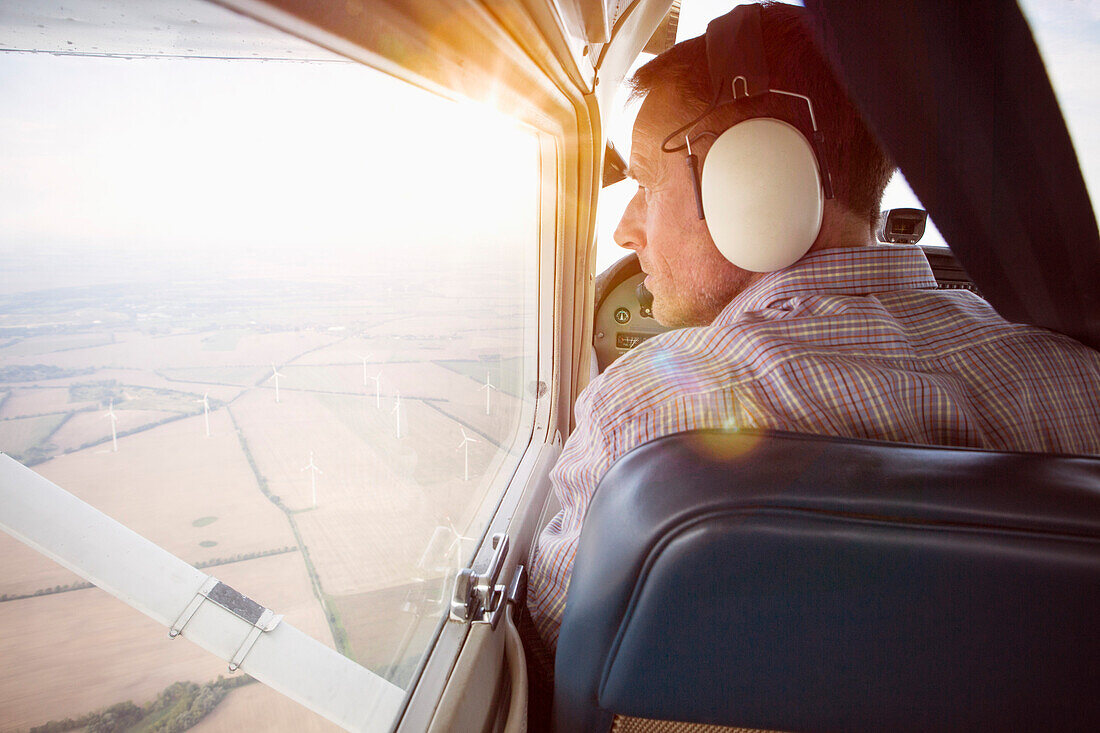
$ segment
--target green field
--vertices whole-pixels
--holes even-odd
[[[31,457],[28,452],[44,440],[66,419],[67,415],[63,414],[53,414],[40,416],[5,420],[0,420],[0,450],[21,461],[25,461]]]
[[[252,333],[244,329],[223,329],[202,337],[201,342],[204,350],[215,351],[235,351],[241,338]]]
[[[36,364],[34,365],[12,365],[0,366],[0,382],[6,383],[17,382],[38,382],[75,376],[80,376],[94,373],[95,369],[90,367],[77,369],[64,368],[51,365]]]
[[[443,604],[434,601],[442,598],[445,592],[441,578],[433,579],[359,594],[328,597],[329,606],[340,622],[346,634],[351,658],[371,670],[400,686],[405,686],[410,681],[422,654],[439,624],[443,613]]]
[[[342,393],[347,392],[359,392],[364,389],[359,378],[360,371],[352,367],[341,369],[325,365],[287,365],[280,368],[280,373],[286,377],[283,386],[292,389]]]
[[[390,406],[384,402],[381,410],[374,408],[373,401],[368,401],[363,398],[318,393],[310,396],[330,410],[334,417],[348,428],[366,444],[371,446],[378,460],[383,461],[396,475],[408,478],[416,471],[418,465],[417,440],[409,437],[396,439],[394,429],[394,420]],[[408,410],[416,401],[406,399],[403,409]]]
[[[452,371],[469,377],[480,384],[484,384],[487,372],[492,383],[498,390],[518,398],[522,399],[523,363],[523,357],[510,357],[510,358],[490,360],[433,360],[433,363]]]
[[[226,367],[210,367],[168,368],[159,370],[159,374],[167,379],[187,383],[216,384],[228,384],[238,386],[252,386],[271,373],[270,367],[246,366],[230,366]]]
[[[86,348],[113,343],[114,339],[112,333],[96,332],[88,333],[64,334],[45,336],[34,336],[29,338],[13,340],[0,347],[0,356],[9,357],[38,355],[80,348]]]
[[[412,481],[422,488],[456,480],[463,475],[463,453],[457,447],[461,440],[460,423],[415,399],[404,400],[406,436],[398,440],[394,433],[394,418],[389,406],[383,403],[383,410],[375,409],[372,401],[364,402],[363,398],[338,395],[316,394],[313,398],[331,410],[334,415],[374,450],[379,460],[385,462],[394,473]],[[483,449],[480,445],[471,450],[470,471],[472,479],[486,469]]]
[[[96,382],[84,382],[72,384],[69,388],[70,402],[97,402],[105,407],[113,402],[114,409],[161,411],[189,414],[201,412],[201,408],[196,401],[196,392],[178,391],[133,385],[121,384],[113,380]]]

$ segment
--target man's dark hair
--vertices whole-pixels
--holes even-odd
[[[816,46],[806,24],[804,8],[775,3],[763,3],[761,10],[763,45],[773,88],[806,95],[812,100],[818,123],[826,138],[825,154],[831,173],[836,200],[855,214],[865,216],[872,227],[878,221],[882,194],[893,172],[894,167]],[[677,44],[639,69],[630,81],[634,97],[642,97],[656,89],[671,85],[687,110],[696,115],[708,108],[714,98],[706,55],[706,39],[700,36]],[[807,134],[811,129],[807,108],[803,101],[782,95],[770,94],[723,108],[703,119],[695,129],[718,133],[745,119],[766,116],[786,120]]]

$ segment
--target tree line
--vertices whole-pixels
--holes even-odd
[[[30,729],[30,733],[58,733],[83,728],[89,733],[180,733],[194,726],[214,709],[232,689],[255,682],[251,676],[244,675],[227,679],[219,675],[217,680],[200,685],[193,682],[178,681],[168,686],[152,702],[140,707],[129,701],[121,702],[104,709],[75,718],[52,721]]]

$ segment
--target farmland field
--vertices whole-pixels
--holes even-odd
[[[468,360],[436,360],[435,363],[448,369],[471,378],[480,384],[485,382],[483,375],[490,377],[498,390],[515,398],[520,397],[523,387],[519,378],[522,373],[519,357],[511,357],[504,360],[498,359],[487,362],[480,360],[476,361]]]
[[[65,415],[54,414],[36,417],[16,418],[4,420],[0,420],[0,451],[7,453],[19,459],[31,448],[37,445],[49,436],[65,420]]]
[[[361,366],[363,357],[368,357],[368,363],[374,365],[391,361],[396,353],[400,352],[402,345],[400,341],[359,334],[353,334],[332,344],[304,354],[295,360],[295,365],[320,365],[336,363],[358,364]]]
[[[230,385],[251,386],[264,379],[272,373],[270,367],[266,365],[243,366],[203,367],[165,367],[158,371],[177,389],[185,388],[187,383],[194,383],[216,385]]]
[[[100,332],[32,337],[16,340],[0,347],[0,352],[5,360],[17,357],[32,356],[76,349],[81,349],[108,344],[112,343],[112,334]]]
[[[119,390],[126,387],[145,387],[156,389],[200,394],[209,389],[213,395],[217,390],[219,399],[227,400],[240,392],[240,385],[220,385],[216,380],[204,383],[202,379],[193,380],[189,379],[176,381],[171,378],[173,370],[169,369],[154,371],[130,367],[88,367],[83,369],[70,369],[71,374],[40,379],[33,379],[26,382],[13,384],[12,388],[18,391],[36,391],[57,388],[69,388],[75,385],[93,382],[114,382]],[[240,368],[259,377],[264,369],[258,366],[249,368]],[[217,374],[223,368],[212,368],[211,371]],[[0,366],[4,363],[0,357]]]
[[[0,447],[33,449],[39,461],[34,470],[150,540],[271,608],[310,635],[399,684],[406,685],[440,625],[450,580],[478,544],[498,487],[518,462],[517,425],[531,404],[524,362],[516,358],[514,310],[486,296],[473,314],[455,315],[451,298],[390,288],[341,311],[322,299],[323,287],[284,283],[268,301],[247,302],[228,289],[234,307],[220,308],[207,288],[187,306],[162,306],[160,291],[143,296],[128,288],[92,311],[102,324],[74,334],[33,332],[0,349],[0,366],[11,378],[0,414]],[[0,696],[0,731],[23,729],[63,717],[84,715],[120,702],[148,703],[175,681],[208,682],[225,672],[224,664],[184,641],[167,643],[164,630],[5,534],[0,536]],[[257,683],[233,689],[195,731],[239,730],[243,727],[328,731],[331,725]],[[440,313],[411,319],[398,311],[414,303]],[[117,452],[111,440],[111,411],[116,416]],[[280,373],[277,394],[272,364]]]
[[[4,362],[13,365],[45,364],[65,368],[87,367],[108,368],[130,368],[152,370],[175,367],[183,364],[198,367],[216,367],[245,364],[264,365],[272,362],[283,363],[293,358],[296,354],[333,342],[334,336],[307,332],[289,332],[251,335],[240,338],[236,350],[229,351],[204,348],[203,340],[212,334],[191,333],[164,335],[157,335],[140,332],[122,332],[118,340],[109,344],[73,350],[54,351],[46,354],[4,357]]]
[[[65,413],[95,407],[95,402],[75,402],[71,401],[68,387],[58,388],[13,388],[9,397],[0,409],[0,418],[24,417],[52,413]]]
[[[247,721],[244,730],[261,731],[285,730],[297,733],[339,733],[344,730],[279,693],[259,683],[254,683],[231,691],[225,699],[207,716],[189,730],[195,733],[242,733],[242,721]]]
[[[65,423],[53,436],[51,441],[63,451],[67,451],[102,442],[109,448],[111,439],[111,427],[109,415],[103,410],[78,413]],[[179,414],[174,412],[139,410],[127,410],[117,409],[115,413],[117,420],[115,427],[117,434],[123,434],[162,422]]]
[[[405,685],[427,641],[436,631],[448,608],[444,576],[417,583],[407,583],[369,592],[337,597],[332,600],[348,634],[351,656],[362,665],[392,680],[399,685]]]
[[[225,663],[184,639],[169,640],[163,627],[96,588],[0,603],[0,659],[0,731],[14,731],[71,716],[75,717],[128,699],[141,706],[178,679],[205,683],[227,673]],[[286,615],[286,622],[332,645],[324,619],[314,600],[303,561],[297,552],[221,566],[208,572],[231,586]]]
[[[297,544],[284,515],[263,496],[242,452],[240,442],[224,411],[211,415],[212,437],[206,438],[198,416],[119,439],[119,452],[104,451],[102,446],[55,458],[37,467],[37,472],[190,563],[205,562],[239,553],[260,552]],[[0,580],[0,594],[23,594],[74,581],[72,574],[5,535],[0,535],[0,567],[20,567],[19,573],[6,573]],[[213,515],[219,520],[200,528],[192,524],[196,518]],[[200,547],[202,541],[216,541],[215,547]]]
[[[395,436],[392,404],[379,409],[369,400],[291,393],[278,405],[267,394],[253,393],[232,407],[261,474],[265,477],[269,491],[296,514],[296,520],[327,593],[342,594],[377,589],[407,580],[436,527],[451,522],[461,528],[467,520],[472,493],[478,491],[478,481],[463,482],[463,454],[456,449],[461,437],[457,424],[414,400],[403,401],[409,435],[400,439]],[[471,445],[471,476],[480,475],[491,449],[481,444]],[[324,473],[317,476],[317,505],[314,509],[310,474],[301,470],[308,461],[312,445],[315,463]]]

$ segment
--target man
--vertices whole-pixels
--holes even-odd
[[[825,201],[821,230],[807,254],[790,267],[771,273],[748,272],[723,259],[697,212],[695,186],[683,152],[663,152],[664,139],[709,108],[712,97],[703,38],[685,41],[643,67],[634,77],[635,90],[645,98],[634,128],[630,170],[640,186],[615,233],[617,243],[637,253],[653,296],[653,314],[663,324],[685,327],[653,339],[620,359],[586,389],[576,404],[577,427],[550,477],[563,509],[542,532],[532,552],[528,609],[543,641],[554,650],[581,526],[596,485],[615,460],[636,446],[666,434],[698,428],[748,427],[918,443],[1066,453],[1100,453],[1100,356],[1068,338],[1039,328],[1006,323],[981,299],[966,291],[939,291],[919,246],[877,246],[872,233],[891,165],[813,45],[800,8],[770,4],[762,8],[761,33],[773,86],[810,97],[827,141],[825,153],[836,197]],[[703,161],[714,135],[747,118],[771,116],[805,129],[806,105],[786,95],[766,95],[715,110],[692,128],[692,151]]]

